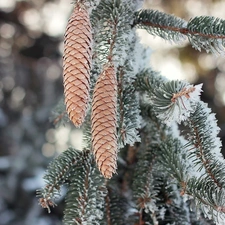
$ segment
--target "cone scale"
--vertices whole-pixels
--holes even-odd
[[[70,119],[76,127],[80,127],[84,120],[86,113],[89,99],[90,83],[90,76],[92,53],[92,37],[90,20],[88,12],[85,7],[80,4],[76,4],[67,26],[64,39],[63,71],[64,83],[64,90],[66,109]]]
[[[116,74],[114,66],[112,63],[108,63],[104,68],[98,79],[94,90],[92,106],[92,117],[91,115],[92,123],[92,145],[93,151],[98,168],[105,178],[111,178],[116,171],[117,165],[117,138],[116,131],[117,123],[116,119],[117,115],[117,85]]]

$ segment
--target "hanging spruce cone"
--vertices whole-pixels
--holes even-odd
[[[116,129],[117,121],[116,123],[117,111],[117,85],[116,74],[115,69],[113,65],[109,63],[106,66],[103,71],[100,75],[98,79],[94,90],[92,108],[92,117],[91,115],[92,123],[92,143],[94,155],[99,169],[105,178],[111,178],[116,171],[117,165],[117,140]]]
[[[67,112],[71,121],[78,127],[83,123],[86,112],[89,99],[89,91],[91,63],[92,53],[91,45],[92,39],[91,27],[89,15],[86,9],[79,2],[75,7],[67,26],[65,34],[63,63],[64,89],[65,100]]]

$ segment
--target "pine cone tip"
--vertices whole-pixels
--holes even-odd
[[[108,179],[111,179],[113,175],[114,174],[116,173],[116,169],[117,165],[115,163],[117,162],[108,161],[110,162],[103,162],[105,163],[101,166],[99,166],[99,169],[103,176]]]

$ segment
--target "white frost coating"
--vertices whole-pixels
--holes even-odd
[[[188,160],[191,167],[192,168],[187,168],[189,169],[188,172],[189,172],[188,176],[191,177],[196,177],[197,179],[200,178],[207,177],[205,168],[203,167],[199,164],[193,165],[193,160],[188,158],[187,156],[187,158]]]
[[[132,0],[132,5],[133,3],[136,7],[134,8],[137,10],[141,8],[142,8],[143,4],[144,1],[142,0]],[[124,0],[126,1],[128,0]]]
[[[200,178],[204,173],[205,175],[205,170],[203,167],[201,171],[200,169],[200,165],[193,166],[193,162],[192,158],[188,157],[188,153],[189,155],[191,151],[194,151],[194,146],[190,146],[188,149],[184,147],[182,147],[179,149],[180,153],[180,160],[185,166],[184,165],[184,170],[186,171],[184,179],[186,180],[187,179],[190,177],[195,177]],[[176,138],[181,142],[182,146],[184,146],[189,142],[180,134],[179,129],[177,123],[173,122],[171,126],[170,127],[170,131],[168,132],[171,132],[175,138]]]
[[[156,199],[153,199],[152,197],[151,201],[145,204],[145,212],[147,213],[151,212],[152,213],[156,213],[154,212],[158,211],[158,207],[156,205]]]
[[[159,218],[163,220],[164,220],[165,216],[166,208],[162,207],[159,211],[158,214],[159,212]]]
[[[142,124],[139,107],[138,96],[134,94],[132,88],[129,94],[129,91],[125,91],[124,96],[126,100],[123,105],[124,109],[124,115],[122,127],[122,136],[123,140],[119,142],[119,148],[121,148],[128,144],[132,146],[137,142],[140,142],[141,140],[138,129],[140,129]],[[131,85],[134,81],[136,77],[137,73],[145,68],[146,64],[149,60],[150,53],[139,43],[139,38],[135,34],[135,32],[130,32],[129,40],[130,39],[131,46],[129,46],[131,54],[129,58],[124,58],[126,60],[124,65],[123,57],[127,56],[127,51],[123,51],[126,55],[118,57],[118,63],[122,66],[124,71],[123,80],[123,88],[124,90]]]
[[[203,85],[202,83],[194,86],[195,90],[194,91],[189,93],[189,94],[191,101],[196,101],[196,102],[200,100],[200,95],[202,91],[202,87]],[[187,89],[194,87],[192,86],[194,85],[191,85],[187,86]]]
[[[203,212],[206,218],[210,218],[208,219],[213,220],[216,222],[216,225],[223,225],[225,220],[225,215],[224,213],[220,213],[213,209],[213,210],[208,207],[210,206],[205,205],[201,205],[201,209]]]
[[[205,124],[209,125],[206,127],[208,128],[205,133],[205,135],[207,135],[211,137],[213,141],[213,147],[210,147],[210,152],[216,159],[217,160],[222,163],[225,163],[224,157],[223,156],[221,152],[221,146],[222,146],[220,138],[217,137],[218,133],[219,133],[220,129],[217,125],[217,121],[214,113],[211,113],[211,109],[209,108],[208,107],[206,103],[202,103],[202,108],[204,107],[203,113],[206,115],[206,119]]]
[[[165,122],[168,126],[172,126],[170,125],[174,122],[180,123],[190,116],[190,107],[189,110],[185,109],[182,105],[182,101],[179,100],[175,103],[173,103],[167,107],[168,109],[162,113],[158,114],[158,118]]]
[[[222,146],[220,138],[216,137],[214,140],[214,145],[217,147],[212,150],[212,154],[218,161],[224,163],[225,165],[225,161],[223,156],[221,152],[221,146]]]
[[[169,126],[174,122],[180,123],[185,120],[189,117],[191,112],[195,111],[195,103],[199,101],[200,101],[200,94],[202,91],[202,84],[199,84],[195,86],[191,85],[188,85],[183,89],[174,94],[173,99],[171,99],[171,103],[164,112],[159,114],[158,117],[162,120]],[[167,98],[167,94],[164,94],[164,97]],[[184,92],[183,94],[181,93]]]
[[[125,140],[125,144],[129,144],[129,145],[133,146],[135,142],[140,142],[141,140],[140,136],[138,135],[138,131],[135,129],[130,129],[126,131]]]

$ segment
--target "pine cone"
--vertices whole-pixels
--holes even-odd
[[[86,113],[89,99],[90,83],[90,76],[92,53],[92,37],[90,20],[89,15],[87,11],[81,4],[77,4],[75,7],[67,26],[65,34],[64,45],[63,67],[64,85],[64,91],[66,107],[70,120],[78,127],[83,123]]]
[[[103,71],[100,75],[98,79],[94,90],[92,108],[92,117],[91,115],[92,123],[92,143],[94,155],[99,169],[105,178],[111,178],[112,174],[116,172],[117,164],[117,137],[116,133],[117,121],[117,85],[116,74],[115,69],[113,65],[109,63],[106,66]]]

